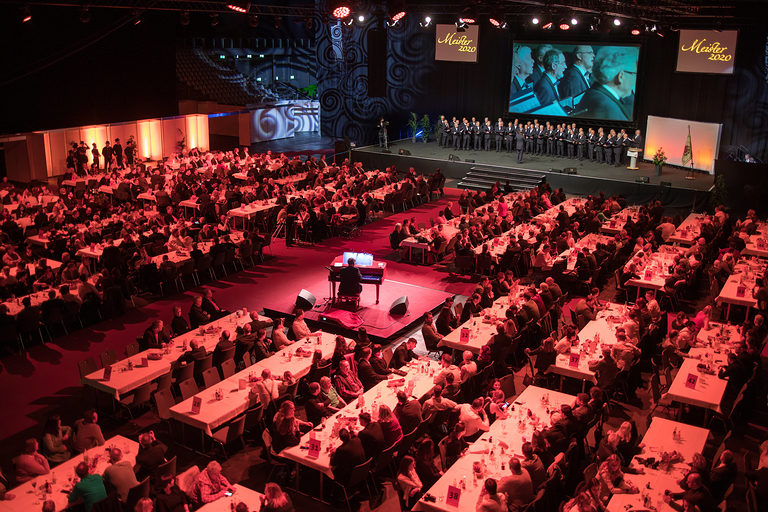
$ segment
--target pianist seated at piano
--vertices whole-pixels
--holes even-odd
[[[356,262],[354,258],[348,258],[347,265],[340,270],[340,279],[339,283],[338,294],[342,296],[358,296],[362,291],[362,276],[360,270],[355,265]]]

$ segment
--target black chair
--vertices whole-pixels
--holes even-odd
[[[142,498],[149,497],[150,491],[150,477],[147,477],[137,485],[133,487],[129,490],[128,495],[126,500],[127,510],[134,510],[137,502]]]
[[[212,433],[212,439],[216,444],[220,446],[225,457],[228,457],[226,447],[231,445],[235,441],[240,441],[244,450],[245,446],[246,447],[243,435],[245,428],[246,415],[243,414],[233,420],[218,430]]]
[[[364,484],[369,497],[371,493],[368,485],[368,481],[373,463],[373,458],[369,459],[351,469],[349,480],[343,484],[335,479],[334,481],[343,491],[348,512],[352,512],[351,502],[350,498],[358,495]]]

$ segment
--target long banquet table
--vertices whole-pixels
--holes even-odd
[[[324,358],[331,357],[335,347],[335,335],[319,331],[317,336],[312,336],[308,339],[289,345],[270,357],[256,363],[213,386],[201,391],[194,396],[177,404],[171,408],[171,414],[174,419],[200,430],[209,436],[220,426],[243,413],[252,405],[249,400],[250,382],[251,378],[260,376],[263,369],[269,369],[275,377],[281,376],[286,371],[290,371],[297,379],[306,375],[310,370],[314,350],[320,349]],[[193,412],[193,404],[196,398],[202,402],[199,412]],[[221,391],[221,399],[216,398],[217,391]],[[302,355],[297,355],[297,349],[301,349]]]
[[[93,473],[102,474],[109,464],[109,459],[107,451],[110,447],[116,447],[122,449],[123,459],[133,465],[139,448],[138,443],[119,435],[106,440],[103,446],[88,450],[52,468],[49,474],[39,476],[8,491],[15,496],[14,500],[0,500],[0,512],[28,512],[40,510],[45,500],[52,500],[56,505],[56,510],[64,510],[68,503],[68,494],[73,486],[73,482],[76,477],[75,472],[76,466],[83,461],[86,454],[91,464],[95,464],[91,472]],[[43,492],[47,487],[46,483],[50,483],[52,493]]]
[[[483,487],[483,481],[488,478],[499,478],[509,475],[509,469],[502,470],[512,456],[522,459],[522,443],[532,438],[534,430],[540,430],[550,425],[550,411],[559,409],[562,404],[572,405],[575,400],[574,396],[530,385],[513,402],[514,409],[506,419],[497,419],[483,435],[469,447],[465,455],[457,460],[427,492],[436,498],[435,502],[425,501],[423,496],[414,507],[414,511],[434,510],[439,511],[473,510]],[[455,506],[446,503],[449,487],[460,489],[460,496]],[[478,474],[474,470],[475,464],[479,464],[482,471]],[[502,447],[502,442],[506,444],[506,448]]]
[[[667,241],[669,243],[677,243],[690,246],[700,237],[701,230],[701,226],[704,220],[708,218],[708,214],[690,213],[686,219],[679,225]]]
[[[659,512],[670,512],[674,510],[670,505],[664,502],[664,491],[669,490],[673,492],[682,491],[677,483],[687,473],[694,454],[702,452],[709,434],[709,430],[658,417],[654,417],[642,441],[643,453],[635,457],[632,463],[633,467],[643,467],[644,474],[625,474],[625,479],[632,483],[641,491],[637,494],[613,494],[606,508],[607,512],[624,512],[628,510],[646,510],[653,509]],[[669,469],[661,466],[656,469],[639,466],[638,459],[654,458],[660,461],[662,453],[674,451],[679,453],[685,461],[674,463]]]
[[[234,484],[232,487],[236,490],[231,497],[224,497],[204,505],[196,510],[199,512],[230,512],[234,511],[237,504],[242,502],[247,505],[249,512],[259,512],[261,509],[263,494],[238,484]]]
[[[755,258],[741,258],[734,268],[733,272],[729,277],[715,300],[718,303],[723,303],[727,304],[726,315],[727,320],[730,316],[731,306],[733,305],[746,307],[746,317],[749,317],[749,309],[757,306],[757,301],[752,295],[752,291],[755,285],[756,278],[760,275],[764,275],[768,266],[764,260]]]
[[[165,350],[157,349],[149,349],[123,359],[112,365],[112,373],[109,380],[104,380],[104,368],[100,369],[84,377],[82,383],[108,394],[118,400],[138,388],[171,371],[172,365],[184,352],[192,340],[196,340],[209,352],[213,350],[219,341],[221,332],[225,329],[229,330],[231,340],[236,338],[236,328],[252,321],[249,315],[242,315],[239,310],[228,315],[172,339]],[[258,319],[262,322],[271,323],[271,319],[259,315]]]
[[[637,270],[640,277],[629,279],[626,284],[637,288],[637,296],[639,299],[640,293],[640,289],[648,289],[656,291],[663,289],[667,278],[670,276],[669,268],[674,262],[674,258],[683,252],[681,248],[670,246],[672,245],[661,245],[659,250],[645,256]],[[636,261],[634,257],[624,267],[628,267],[631,262]]]

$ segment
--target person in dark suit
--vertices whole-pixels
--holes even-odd
[[[510,101],[527,92],[531,89],[531,84],[528,80],[533,72],[534,62],[530,47],[526,46],[517,46],[514,51],[512,63],[512,76],[510,92]]]
[[[594,62],[595,52],[591,46],[577,46],[573,52],[574,60],[572,66],[566,69],[560,82],[559,87],[560,94],[564,98],[571,97],[575,97],[585,92],[590,86],[590,76]]]
[[[179,360],[187,362],[187,363],[199,361],[206,358],[208,355],[208,353],[204,346],[199,344],[198,340],[193,339],[190,343],[190,350],[189,350],[180,356]]]
[[[175,337],[188,332],[190,329],[189,324],[182,314],[182,310],[181,306],[176,305],[178,306],[174,306],[174,315],[171,324],[171,329]]]
[[[586,138],[587,146],[587,158],[594,163],[595,159],[595,151],[597,139],[598,137],[593,128],[589,128],[588,133]]]
[[[230,339],[231,335],[229,331],[225,329],[221,334],[218,342],[214,350],[213,364],[217,366],[226,360],[225,357],[227,353],[231,354],[231,350],[235,349],[235,343]],[[233,353],[230,357],[233,357]]]
[[[524,128],[522,124],[519,124],[516,131],[516,148],[518,153],[517,160],[518,164],[523,162],[523,154],[525,146],[525,139]]]
[[[191,329],[194,329],[211,321],[210,315],[202,308],[203,298],[202,296],[196,296],[191,307],[188,315]]]
[[[534,91],[539,101],[542,106],[550,105],[562,97],[557,87],[557,83],[562,77],[566,66],[565,57],[561,51],[553,49],[546,54],[543,60],[545,72],[539,80],[534,85]]]
[[[400,368],[412,360],[419,359],[414,350],[417,344],[417,343],[415,338],[409,338],[394,350],[392,359],[390,360],[389,367],[392,368]]]
[[[120,139],[116,138],[113,146],[112,147],[112,151],[115,157],[116,161],[116,165],[118,169],[123,168],[123,148],[120,143]]]
[[[397,398],[398,402],[393,411],[400,424],[403,431],[406,434],[418,427],[422,420],[422,410],[420,402],[415,399],[409,399],[409,397],[403,390],[397,391]]]
[[[454,300],[453,296],[449,296],[445,300],[444,304],[435,322],[435,326],[438,333],[444,336],[450,333],[454,329],[458,327],[458,319],[453,311],[453,306]]]
[[[163,329],[164,326],[162,320],[154,320],[151,325],[145,331],[143,337],[144,348],[159,348],[170,341],[168,334]]]
[[[595,159],[598,163],[602,163],[604,160],[605,145],[607,141],[607,137],[604,132],[604,130],[601,126],[598,130],[597,135],[595,142]]]
[[[608,389],[613,383],[618,372],[618,366],[612,356],[611,348],[606,346],[602,351],[602,359],[589,363],[589,369],[596,373],[597,381],[597,385],[603,389]]]
[[[333,472],[335,480],[343,485],[348,482],[354,467],[362,463],[366,460],[366,455],[361,440],[357,437],[353,436],[345,427],[339,430],[339,438],[342,443],[339,447],[335,449],[330,458],[330,466]]]
[[[534,53],[534,58],[535,62],[533,66],[529,80],[531,84],[536,84],[546,72],[546,68],[544,62],[545,54],[554,48],[549,44],[545,44],[537,47]]]
[[[498,118],[497,124],[494,128],[494,136],[496,147],[496,152],[502,152],[502,142],[505,135],[506,129],[501,118]]]
[[[637,129],[631,143],[632,148],[638,151],[637,159],[641,161],[644,148],[644,140],[640,130]]]
[[[387,379],[387,375],[378,374],[373,368],[370,362],[370,358],[372,354],[372,351],[370,347],[366,347],[362,349],[359,360],[357,362],[357,373],[359,379],[366,391],[374,387],[377,383]]]
[[[359,416],[360,425],[364,428],[357,434],[363,446],[366,458],[377,456],[385,447],[385,443],[383,431],[380,424],[372,419],[370,413],[366,412],[361,412]]]
[[[584,111],[583,116],[592,118],[628,121],[632,119],[632,105],[621,100],[632,95],[635,87],[637,72],[637,54],[634,49],[623,47],[612,47],[602,50],[595,58],[593,69],[593,86],[585,92],[583,98],[576,107],[576,111]]]
[[[213,292],[211,288],[206,288],[204,297],[201,304],[202,309],[209,315],[212,320],[226,316],[229,312],[221,308],[217,303],[213,296]]]
[[[339,295],[359,295],[362,291],[362,276],[359,270],[355,265],[355,259],[350,257],[347,261],[347,266],[342,268],[340,271],[340,280],[338,292]]]

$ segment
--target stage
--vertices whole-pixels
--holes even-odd
[[[331,294],[328,281],[324,277],[308,283],[306,288],[316,299],[315,306],[304,314],[309,327],[354,338],[359,327],[365,327],[371,339],[384,345],[389,343],[422,321],[423,314],[427,311],[437,312],[446,298],[454,294],[443,291],[386,279],[380,287],[379,303],[376,304],[375,285],[363,285],[359,307],[355,310],[352,305],[332,306],[330,298]],[[271,317],[293,317],[296,301],[295,296],[269,304],[264,308],[265,314]],[[408,296],[409,307],[404,315],[391,315],[389,311],[393,302],[403,296]],[[352,323],[345,326],[335,319],[340,319]]]
[[[656,176],[654,167],[651,163],[639,161],[637,170],[611,166],[590,161],[525,154],[523,162],[518,165],[516,152],[511,153],[491,151],[457,150],[442,148],[435,141],[412,143],[409,138],[390,143],[390,153],[385,153],[376,145],[352,149],[352,159],[363,163],[366,167],[379,168],[394,164],[401,171],[413,166],[418,172],[431,173],[439,167],[448,179],[462,180],[470,171],[488,170],[499,176],[499,181],[504,185],[503,172],[518,173],[533,172],[545,176],[547,181],[555,188],[563,187],[567,194],[587,195],[602,191],[607,195],[622,194],[632,203],[643,203],[655,199],[661,199],[666,206],[677,207],[702,206],[707,200],[714,183],[714,176],[700,171],[694,172],[695,179],[686,179],[687,170],[664,165],[662,176]],[[572,167],[576,174],[568,174],[561,171]],[[459,160],[451,161],[447,158],[452,154],[458,156]],[[399,155],[400,150],[407,150],[411,155]],[[648,183],[636,181],[646,178]],[[475,162],[466,162],[467,158]]]

